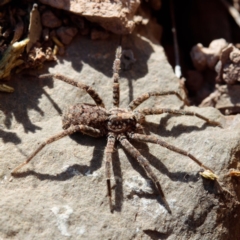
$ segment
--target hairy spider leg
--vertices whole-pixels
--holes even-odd
[[[153,92],[149,92],[141,95],[137,98],[131,102],[130,102],[128,106],[128,110],[134,110],[136,108],[142,103],[148,99],[153,96],[162,96],[171,95],[175,95],[182,101],[187,105],[187,103],[177,91],[162,91],[164,92],[158,91],[151,91]]]
[[[84,90],[91,96],[94,101],[95,101],[96,105],[100,106],[104,108],[105,107],[103,101],[96,91],[89,86],[83,83],[79,82],[76,81],[60,74],[43,74],[39,76],[40,79],[49,78],[55,78],[59,80],[63,81],[69,84]]]
[[[132,139],[139,140],[137,141],[149,142],[157,144],[170,150],[188,157],[191,159],[201,167],[205,168],[207,170],[211,170],[209,171],[213,172],[213,170],[206,166],[199,160],[191,154],[186,151],[169,144],[156,137],[151,135],[147,135],[135,133],[131,133],[127,135]]]
[[[119,107],[119,72],[121,63],[121,59],[122,49],[119,45],[116,51],[115,59],[113,65],[113,106],[115,107]]]
[[[80,132],[84,133],[91,136],[97,137],[101,136],[100,131],[100,130],[90,127],[86,125],[74,125],[76,126],[72,126],[65,130],[49,138],[42,143],[40,145],[28,158],[27,160],[22,163],[13,170],[11,174],[16,174],[18,170],[31,161],[46,145],[58,140],[64,137],[72,134],[79,131]]]
[[[144,115],[144,116],[149,115],[156,115],[160,114],[167,113],[175,115],[181,115],[194,116],[199,118],[205,121],[209,124],[211,125],[220,126],[221,128],[221,124],[220,123],[210,119],[197,113],[190,111],[181,110],[165,108],[143,108],[145,109],[140,109],[136,111],[138,112]]]
[[[118,138],[119,141],[126,151],[135,159],[136,159],[145,170],[147,174],[148,174],[155,184],[163,201],[165,206],[169,213],[171,213],[171,210],[167,202],[163,192],[159,181],[155,174],[153,172],[147,159],[143,156],[141,154],[137,149],[133,147],[133,146],[127,139],[125,135],[119,135]]]
[[[107,185],[107,189],[109,201],[110,211],[113,212],[112,200],[111,187],[111,180],[110,182],[111,177],[112,159],[113,158],[114,146],[116,139],[114,135],[115,134],[110,133],[108,137],[107,144],[106,148],[105,149],[106,156],[105,161],[106,181]]]

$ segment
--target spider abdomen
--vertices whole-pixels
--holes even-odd
[[[107,129],[106,127],[108,118],[106,110],[104,108],[91,104],[79,104],[81,103],[68,107],[67,109],[63,115],[62,123],[63,125],[63,129],[67,129],[68,128],[72,125],[86,125],[95,128],[99,129],[101,131],[102,135],[106,135],[107,133]]]

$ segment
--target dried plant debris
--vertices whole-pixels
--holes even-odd
[[[38,6],[37,4],[33,4],[33,7],[30,13],[29,33],[28,36],[29,42],[28,42],[26,50],[27,52],[28,53],[33,46],[40,38],[42,30],[41,20],[39,11],[38,10]]]
[[[210,180],[214,180],[218,179],[218,176],[209,170],[205,170],[202,172],[200,172],[200,175],[205,178]]]
[[[63,55],[65,52],[65,47],[70,44],[77,33],[84,35],[88,35],[92,40],[107,39],[110,35],[106,28],[114,32],[122,33],[131,32],[134,27],[134,15],[140,3],[139,0],[132,1],[126,0],[114,2],[104,1],[93,3],[82,1],[71,1],[69,9],[65,9],[66,5],[63,1],[41,1],[37,4],[30,1],[23,1],[16,3],[5,1],[0,1],[0,6],[3,6],[0,11],[0,55],[4,56],[0,60],[0,78],[5,80],[9,79],[11,71],[16,67],[18,72],[25,68],[40,68],[45,61],[49,61],[56,60],[56,55]],[[93,21],[105,27],[105,29],[95,23],[91,23],[84,17],[85,15]],[[78,12],[79,9],[84,9],[83,13]],[[95,4],[99,9],[94,8]],[[111,6],[114,8],[107,8]],[[94,16],[92,20],[91,16]]]
[[[23,4],[24,8],[23,9],[18,6],[13,4],[3,7],[0,12],[0,28],[1,32],[0,41],[0,51],[1,55],[0,64],[0,79],[6,80],[10,79],[11,73],[14,68],[18,67],[17,71],[29,67],[39,67],[39,62],[42,62],[46,60],[52,60],[56,59],[53,56],[49,57],[49,49],[46,47],[44,47],[44,53],[45,57],[43,59],[43,53],[39,58],[39,52],[38,48],[42,50],[43,49],[35,46],[41,45],[39,41],[42,33],[42,30],[39,12],[37,8],[37,4],[33,4],[32,9],[28,15],[26,10],[28,5]],[[3,83],[0,90],[3,91],[12,92],[13,90],[9,88]],[[38,56],[33,58],[33,55]],[[30,23],[28,25],[28,18]]]
[[[45,51],[40,47],[35,46],[29,53],[28,56],[26,64],[24,67],[27,68],[40,68],[42,67],[44,62],[47,61],[52,61],[56,60],[56,58],[53,52],[52,48],[48,47]]]
[[[230,170],[228,174],[228,176],[235,177],[240,177],[240,171],[239,170],[231,169]]]
[[[5,73],[1,73],[1,79],[9,79],[10,74],[14,67],[17,67],[16,71],[18,72],[25,68],[38,68],[42,66],[45,61],[51,61],[56,59],[55,55],[64,55],[66,46],[71,43],[76,34],[87,35],[93,40],[106,40],[110,35],[109,31],[119,34],[124,34],[132,32],[136,24],[147,24],[150,18],[146,17],[141,17],[141,23],[139,23],[137,15],[144,15],[142,11],[138,11],[140,4],[140,0],[108,1],[110,0],[96,1],[62,1],[40,0],[37,4],[31,1],[21,1],[17,2],[9,1],[0,1],[0,6],[4,6],[0,8],[0,55],[7,56],[13,55],[12,46],[16,43],[21,43],[24,39],[28,39],[27,45],[19,55],[15,56],[11,56],[12,60],[8,62],[8,67]],[[161,0],[151,0],[151,5],[153,9],[159,9],[161,5]],[[5,58],[1,60],[2,65],[6,63]],[[0,70],[4,71],[4,67]]]
[[[38,7],[38,5],[36,4],[23,3],[21,4],[7,4],[1,8],[0,13],[0,79],[6,80],[10,78],[12,70],[17,67],[16,71],[19,71],[25,68],[38,68],[42,66],[45,61],[49,61],[56,60],[55,54],[63,54],[65,45],[69,44],[78,31],[77,28],[72,27],[62,26],[62,21],[55,17],[55,26],[53,23],[54,13],[49,9],[42,5]],[[51,24],[54,33],[52,39],[49,25],[43,29],[41,21],[45,23],[47,22]],[[12,90],[6,87],[6,85],[1,85],[1,91],[11,92]],[[59,35],[60,40],[56,38],[58,33]],[[27,9],[31,9],[29,13],[28,13]],[[67,23],[71,26],[71,21]],[[43,19],[47,20],[44,22]]]
[[[10,77],[11,71],[12,69],[23,64],[24,63],[23,59],[19,58],[20,57],[29,41],[29,39],[26,39],[19,42],[17,42],[9,46],[4,53],[2,58],[0,62],[0,77],[1,79],[5,79]]]
[[[5,84],[0,84],[0,91],[3,92],[11,93],[14,92],[14,88],[11,87]]]

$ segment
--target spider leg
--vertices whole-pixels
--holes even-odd
[[[116,51],[115,59],[113,65],[113,106],[115,107],[119,107],[119,72],[121,63],[121,59],[122,49],[119,45]]]
[[[151,92],[150,92],[143,94],[131,102],[130,102],[128,106],[128,110],[134,110],[136,108],[142,103],[148,99],[152,96],[160,96],[171,95],[175,95],[182,101],[187,105],[188,105],[188,102],[185,100],[183,98],[177,91],[169,91],[163,92],[157,91],[153,91]]]
[[[197,113],[191,111],[179,110],[175,109],[161,108],[146,108],[136,111],[139,113],[145,115],[143,116],[150,115],[155,115],[159,114],[166,113],[177,115],[184,115],[191,116],[195,116],[205,121],[209,124],[219,126],[221,127],[221,125],[220,123],[210,119]]]
[[[127,139],[125,135],[120,135],[119,134],[118,139],[127,152],[138,161],[148,174],[155,184],[164,203],[169,213],[171,213],[170,207],[169,206],[167,202],[163,192],[159,181],[155,174],[153,172],[147,159],[143,156],[141,154],[137,149],[133,147],[133,146]]]
[[[108,137],[107,145],[105,149],[106,157],[105,165],[106,173],[107,188],[109,201],[110,211],[113,212],[112,199],[111,188],[111,184],[110,180],[111,176],[112,156],[113,152],[114,152],[114,148],[115,140],[116,140],[114,134],[112,134],[110,133]]]
[[[201,167],[202,167],[213,172],[213,170],[206,166],[199,160],[191,154],[186,151],[169,144],[154,136],[150,135],[139,134],[135,133],[132,133],[128,136],[132,139],[133,139],[145,142],[149,142],[157,144],[170,150],[186,156],[193,160],[196,163]]]
[[[40,79],[49,78],[55,78],[59,80],[63,81],[69,84],[84,90],[89,94],[98,106],[104,107],[104,105],[103,101],[96,91],[89,86],[83,83],[77,82],[74,80],[60,74],[43,74],[39,76]]]
[[[79,131],[86,134],[97,137],[100,136],[100,131],[97,129],[95,129],[85,125],[75,125],[77,126],[72,126],[65,130],[49,138],[39,145],[39,146],[27,159],[27,160],[22,163],[13,170],[11,174],[13,175],[17,173],[17,171],[32,160],[46,145],[58,140],[68,135],[70,135],[78,131]]]

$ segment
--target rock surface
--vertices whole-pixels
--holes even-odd
[[[41,3],[49,5],[55,8],[64,9],[62,10],[70,11],[76,14],[86,17],[89,21],[96,22],[101,25],[105,29],[118,34],[127,34],[132,32],[134,28],[135,24],[133,19],[136,12],[140,4],[140,0],[118,0],[114,1],[104,0],[99,1],[71,0],[73,1],[65,0],[57,0],[59,1],[51,0],[40,0]]]
[[[11,82],[15,90],[14,94],[1,94],[0,131],[2,142],[0,152],[1,165],[0,176],[0,238],[7,239],[164,239],[172,240],[189,239],[237,239],[240,233],[239,227],[240,221],[238,200],[240,191],[237,178],[231,181],[229,177],[225,177],[229,168],[237,168],[240,154],[240,119],[239,115],[227,121],[215,108],[186,108],[226,124],[224,129],[207,125],[200,118],[185,116],[148,116],[145,131],[160,137],[170,143],[191,153],[216,172],[221,186],[231,192],[232,196],[225,191],[221,192],[217,183],[202,178],[199,174],[200,167],[186,157],[152,144],[133,142],[134,146],[148,159],[161,184],[173,214],[168,213],[151,181],[135,159],[131,158],[118,144],[114,155],[112,181],[115,210],[113,214],[110,213],[107,199],[104,162],[104,148],[106,144],[106,138],[97,139],[80,134],[64,138],[44,148],[31,163],[24,167],[17,178],[11,178],[10,171],[24,160],[45,139],[61,131],[61,115],[64,108],[71,104],[79,102],[94,103],[85,92],[58,80],[40,80],[36,78],[17,75]],[[92,86],[102,97],[107,108],[111,108],[112,98],[112,65],[119,38],[111,36],[107,41],[92,41],[84,37],[76,38],[67,50],[66,56],[48,68],[50,73],[60,73]],[[121,72],[121,106],[125,106],[140,94],[152,90],[179,90],[180,85],[165,57],[162,47],[152,44],[145,38],[133,36],[123,38],[122,47],[133,51],[135,61],[128,70]],[[183,105],[176,97],[171,95],[163,98],[157,97],[144,102],[143,106],[155,106],[179,109]],[[48,72],[47,68],[33,73],[37,75]]]

